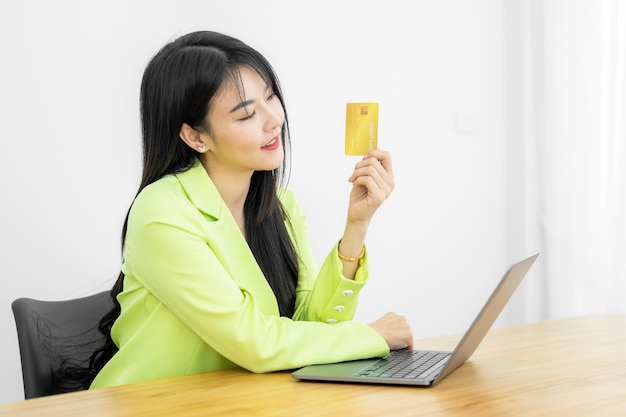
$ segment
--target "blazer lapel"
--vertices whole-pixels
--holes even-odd
[[[188,170],[176,175],[191,202],[204,216],[207,220],[205,238],[208,244],[231,277],[239,286],[254,295],[260,309],[266,314],[279,315],[278,306],[273,292],[231,214],[214,184],[199,160]]]

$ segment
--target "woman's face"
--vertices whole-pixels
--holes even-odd
[[[253,171],[271,170],[276,169],[283,162],[284,154],[281,133],[285,115],[281,101],[258,73],[248,67],[243,66],[239,68],[240,84],[231,76],[211,102],[208,118],[210,130],[206,138],[208,150],[204,155],[206,167],[210,175],[252,175]]]

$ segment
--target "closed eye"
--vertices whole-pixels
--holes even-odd
[[[250,119],[254,117],[256,113],[256,111],[254,111],[248,114],[244,117],[239,119],[241,121],[249,120]]]
[[[240,103],[231,110],[231,112],[233,112],[239,109],[244,108],[250,104],[254,104],[254,100],[247,100]],[[256,115],[256,111],[253,111],[244,117],[237,120],[243,121],[248,120],[252,118]],[[270,94],[267,96],[266,101],[270,101],[277,97],[276,93],[268,88],[266,89],[270,90]]]

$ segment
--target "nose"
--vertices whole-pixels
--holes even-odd
[[[280,130],[284,122],[284,113],[281,106],[278,108],[273,108],[270,106],[268,106],[267,111],[267,116],[265,124],[267,131]]]
[[[267,118],[266,127],[267,131],[279,130],[282,126],[283,122],[283,118],[278,115],[279,114],[272,113],[272,116]]]

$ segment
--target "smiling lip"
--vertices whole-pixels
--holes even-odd
[[[264,150],[274,150],[278,148],[280,144],[280,140],[279,137],[275,137],[268,145],[262,147],[261,149]]]

